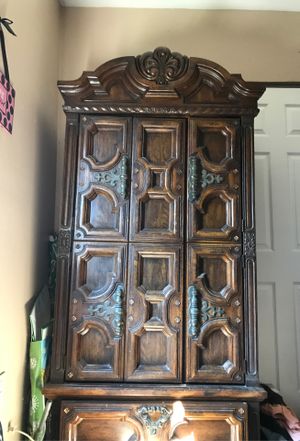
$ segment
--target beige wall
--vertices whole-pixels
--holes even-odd
[[[126,55],[134,55],[153,49],[157,46],[165,46],[190,56],[196,56],[209,59],[222,65],[232,73],[241,73],[246,80],[271,81],[300,81],[300,13],[274,12],[207,11],[191,10],[119,9],[99,8],[63,8],[63,29],[60,74],[60,79],[72,79],[78,77],[84,69],[93,69],[103,62],[115,57]]]
[[[57,94],[56,83],[58,75],[58,55],[59,9],[56,0],[0,0],[0,16],[6,16],[13,20],[17,38],[7,35],[6,37],[10,68],[10,76],[16,90],[16,101],[15,118],[13,136],[0,129],[0,146],[1,180],[0,204],[1,208],[0,225],[1,236],[0,257],[1,276],[0,281],[0,371],[5,370],[4,387],[4,404],[1,410],[1,417],[5,431],[9,420],[20,429],[23,398],[24,365],[27,341],[27,325],[26,306],[30,298],[38,292],[47,277],[47,238],[53,227],[56,161],[57,113]],[[19,436],[12,434],[5,434],[6,441],[17,440]]]

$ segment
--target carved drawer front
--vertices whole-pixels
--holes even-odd
[[[184,141],[184,121],[180,120],[146,119],[135,119],[134,124],[132,178],[131,215],[130,236],[131,240],[142,241],[153,241],[157,240],[172,241],[182,238],[183,227],[182,222],[184,186],[184,160],[183,153],[185,148]]]
[[[238,129],[239,121],[234,119],[224,121],[207,119],[191,119],[189,130],[188,165],[188,211],[187,234],[188,240],[198,239],[207,240],[232,240],[239,241],[241,233],[240,208],[240,196],[241,178],[240,173],[241,165]]]
[[[116,402],[103,403],[95,402],[63,401],[61,408],[61,433],[60,440],[69,441],[166,441],[182,439],[192,441],[247,441],[248,414],[246,403],[236,402],[211,403],[201,402],[140,402],[114,403]]]
[[[125,272],[127,257],[127,249],[125,244],[87,243],[74,242],[74,248],[72,282],[69,310],[69,321],[67,355],[67,364],[66,379],[71,381],[98,380],[119,380],[123,378],[124,327],[125,315],[126,277]]]
[[[131,119],[123,117],[104,117],[88,116],[82,117],[80,132],[77,189],[75,239],[122,240],[128,238],[128,226],[130,179],[130,172],[129,168],[131,145]]]
[[[129,381],[148,382],[179,382],[181,378],[182,300],[182,271],[181,267],[182,251],[180,245],[130,245],[130,260],[129,283],[127,305],[126,356],[125,361],[125,379]]]
[[[243,299],[242,295],[240,246],[233,247],[222,245],[187,245],[187,287],[186,308],[187,312],[186,335],[186,358],[187,376],[186,381],[191,382],[216,383],[242,383],[244,379],[243,352]]]

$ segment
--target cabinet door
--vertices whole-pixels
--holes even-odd
[[[243,312],[241,285],[241,269],[240,246],[233,247],[222,245],[187,245],[187,303],[186,308],[188,312],[186,334],[186,354],[187,382],[217,383],[241,383],[244,379],[243,352],[242,344],[243,340]]]
[[[117,117],[84,116],[81,121],[80,133],[76,208],[75,233],[75,239],[112,240],[124,240],[128,238],[129,196],[130,175],[129,168],[129,162],[131,146],[131,118]]]
[[[63,401],[61,409],[61,433],[60,440],[65,441],[150,441],[156,440],[165,441],[182,439],[192,441],[248,441],[248,415],[246,403],[234,402],[213,403],[203,402],[144,402],[132,402],[122,403],[111,402],[103,403],[95,402]]]
[[[75,242],[72,271],[72,289],[70,297],[67,360],[66,380],[74,381],[78,380],[83,381],[119,380],[123,378],[124,324],[125,285],[126,286],[125,271],[127,258],[126,244],[85,243]]]
[[[241,165],[238,127],[240,122],[234,119],[230,120],[191,119],[189,130],[188,165],[188,213],[187,234],[188,240],[234,240],[239,241],[241,233],[240,182],[240,173]]]
[[[180,246],[174,245],[152,245],[145,246],[137,245],[131,245],[130,249],[129,280],[127,308],[126,357],[125,379],[129,381],[180,382],[181,378],[182,298],[182,272],[181,268],[182,250]]]
[[[184,190],[183,186],[184,180],[184,121],[180,120],[150,119],[135,119],[134,123],[132,179],[131,214],[130,239],[136,241],[177,241],[182,238],[183,226],[183,200]]]

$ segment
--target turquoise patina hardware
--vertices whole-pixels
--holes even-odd
[[[126,199],[128,194],[128,155],[123,155],[121,159],[116,166],[109,170],[100,172],[95,172],[93,175],[95,181],[100,184],[107,185],[113,187],[120,196],[124,199]]]
[[[226,315],[225,310],[221,307],[213,305],[206,300],[200,300],[198,296],[198,292],[195,286],[191,285],[188,289],[188,315],[189,323],[188,321],[189,329],[189,334],[192,338],[198,336],[200,327],[202,325],[208,321],[217,318],[222,318]],[[199,308],[201,304],[201,309]]]
[[[198,195],[198,164],[199,160],[195,155],[191,155],[189,158],[188,169],[188,197],[190,202],[194,202],[197,199]]]
[[[102,318],[106,321],[110,322],[115,331],[116,337],[121,337],[123,332],[124,323],[123,322],[123,296],[124,290],[122,284],[118,284],[115,289],[113,294],[110,299],[101,304],[94,305],[90,305],[88,309],[89,315],[97,317]]]
[[[148,406],[143,406],[137,409],[136,413],[143,423],[151,435],[157,435],[157,433],[170,418],[172,414],[172,411],[163,406],[157,405],[150,405]],[[161,415],[153,421],[150,414],[157,414],[157,413]]]
[[[198,295],[196,287],[192,284],[188,289],[188,301],[189,329],[189,334],[191,337],[195,337],[198,335],[199,329],[199,323],[198,318],[199,314],[198,301]]]
[[[207,301],[206,300],[202,300],[201,309],[201,320],[202,324],[214,318],[222,318],[225,316],[225,312],[223,308],[221,307],[216,306],[212,305]]]
[[[193,203],[197,200],[201,193],[201,189],[205,188],[209,185],[218,184],[222,183],[224,179],[222,175],[209,172],[202,167],[201,160],[194,154],[189,157],[188,170],[188,195],[189,201]]]

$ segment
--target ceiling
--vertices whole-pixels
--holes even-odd
[[[157,8],[162,9],[166,8],[175,9],[201,9],[208,10],[212,9],[227,10],[246,10],[289,11],[300,11],[300,0],[59,0],[62,6],[67,7],[98,7],[151,8]]]

